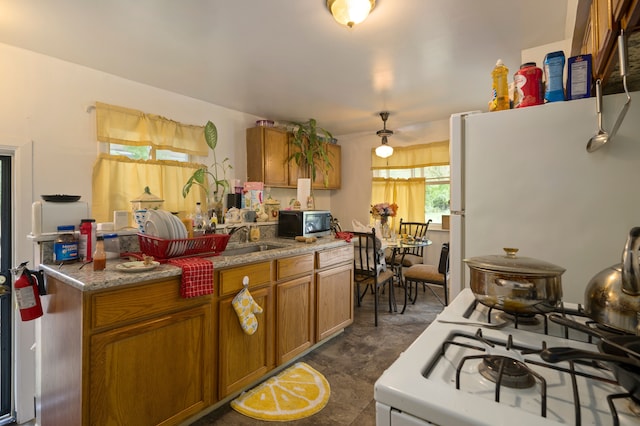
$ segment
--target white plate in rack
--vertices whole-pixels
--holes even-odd
[[[165,216],[160,213],[156,210],[149,210],[148,213],[147,219],[145,223],[145,233],[149,235],[164,239],[171,239],[172,233],[169,228]]]

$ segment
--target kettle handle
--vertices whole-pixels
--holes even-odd
[[[630,230],[622,255],[622,291],[628,294],[635,296],[640,295],[640,268],[638,252],[640,245],[640,227],[635,227]]]

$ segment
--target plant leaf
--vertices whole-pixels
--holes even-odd
[[[210,121],[208,121],[205,126],[204,132],[207,145],[213,150],[217,147],[218,135],[217,129],[214,123]]]

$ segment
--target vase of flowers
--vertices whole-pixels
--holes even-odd
[[[382,202],[384,203],[379,203],[372,206],[371,211],[373,218],[380,221],[381,229],[383,238],[388,238],[391,236],[391,232],[388,221],[388,217],[395,217],[397,213],[398,206],[394,203]]]

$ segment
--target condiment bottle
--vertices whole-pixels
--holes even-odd
[[[193,224],[194,236],[198,236],[204,234],[208,224],[206,223],[208,222],[203,212],[200,202],[197,202],[193,217]]]
[[[93,271],[99,271],[106,269],[106,253],[104,249],[104,237],[99,235],[96,239],[96,245],[95,250],[93,254]]]
[[[492,72],[492,78],[493,82],[492,87],[492,98],[489,107],[490,111],[510,110],[508,83],[508,69],[504,64],[502,60],[499,58]]]
[[[88,262],[92,260],[92,254],[95,249],[96,233],[96,228],[95,219],[82,219],[80,227],[79,252],[79,258],[84,261]]]

